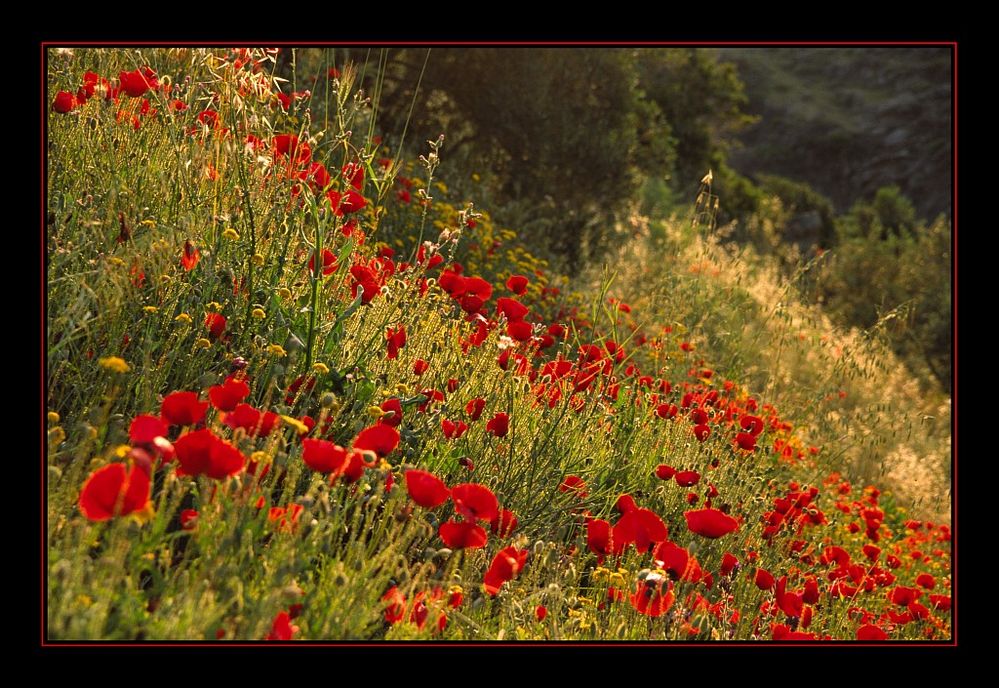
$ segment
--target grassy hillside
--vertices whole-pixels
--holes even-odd
[[[625,248],[607,264],[570,281],[526,250],[513,229],[472,202],[489,195],[487,173],[449,177],[446,137],[423,142],[413,157],[382,145],[375,98],[358,95],[353,67],[322,65],[307,92],[274,78],[275,55],[264,50],[170,50],[53,53],[49,61],[47,331],[47,633],[50,640],[690,640],[949,639],[951,635],[948,406],[920,395],[891,356],[859,333],[839,333],[761,258],[724,249],[710,220],[635,217],[615,228]]]

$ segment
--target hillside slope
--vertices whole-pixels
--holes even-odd
[[[879,186],[898,185],[927,220],[951,210],[951,50],[935,48],[817,48],[720,49],[720,58],[736,63],[750,100],[749,111],[762,119],[741,135],[744,147],[731,152],[732,166],[744,174],[771,173],[805,181],[832,200],[838,211],[845,211],[858,199],[870,197]]]

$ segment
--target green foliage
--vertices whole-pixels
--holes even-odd
[[[818,221],[805,238],[809,240],[815,239],[815,245],[827,249],[836,239],[835,215],[832,203],[806,183],[774,175],[759,175],[758,180],[762,192],[778,196],[789,215],[812,215]],[[795,236],[784,238],[794,240]]]
[[[842,325],[867,328],[881,327],[898,353],[917,371],[927,371],[948,393],[951,386],[951,232],[949,222],[942,216],[928,226],[916,223],[913,205],[894,187],[879,189],[872,202],[859,202],[840,224],[838,244],[818,276],[817,291],[829,314]]]
[[[911,201],[903,195],[899,186],[880,187],[871,201],[859,200],[843,219],[841,233],[845,238],[868,237],[882,240],[892,237],[903,237],[912,233],[916,228],[916,211]]]
[[[421,48],[392,51],[378,58],[388,76],[369,86],[380,93],[379,117],[386,130],[400,133],[408,127],[410,142],[433,138],[441,131],[449,132],[445,152],[467,158],[470,169],[489,169],[498,183],[493,209],[530,204],[535,247],[548,254],[562,257],[568,270],[575,272],[586,257],[598,255],[617,240],[611,229],[639,197],[642,175],[668,182],[668,196],[688,201],[707,169],[721,170],[730,136],[752,120],[740,112],[746,101],[733,68],[716,61],[709,52],[689,49],[639,50],[520,49],[433,49],[428,59]],[[374,61],[369,51],[353,51],[353,58]],[[755,206],[745,202],[738,212]],[[398,146],[399,137],[388,141]]]
[[[657,105],[665,120],[670,126],[670,134],[676,141],[676,161],[674,174],[674,188],[690,197],[696,191],[698,182],[708,170],[721,168],[734,134],[756,120],[743,112],[748,100],[733,64],[720,62],[712,52],[701,49],[652,50],[636,50],[640,83],[648,99]]]

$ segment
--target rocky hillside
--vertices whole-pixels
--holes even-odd
[[[858,199],[871,197],[877,188],[895,183],[915,204],[920,214],[930,220],[940,213],[950,213],[951,185],[951,49],[950,48],[816,48],[720,49],[720,58],[736,63],[750,100],[749,111],[760,116],[760,121],[742,134],[743,148],[732,151],[730,161],[742,174],[777,174],[805,181],[832,200],[838,212],[846,210]]]

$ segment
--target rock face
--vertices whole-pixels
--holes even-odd
[[[932,221],[939,213],[951,214],[951,92],[952,65],[950,48],[747,48],[718,50],[720,59],[736,63],[750,100],[749,111],[762,119],[742,134],[743,147],[730,152],[730,161],[735,169],[750,176],[761,173],[775,174],[803,181],[831,199],[839,213],[849,209],[856,200],[871,198],[879,187],[895,184],[912,200],[921,216]]]

